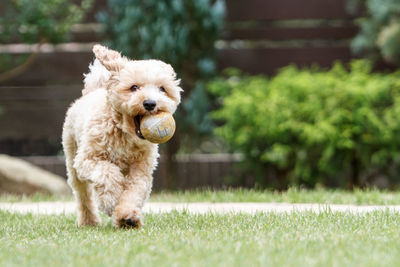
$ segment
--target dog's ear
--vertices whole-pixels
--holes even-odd
[[[93,51],[96,57],[105,68],[111,72],[117,72],[121,69],[122,69],[124,65],[126,60],[121,55],[119,52],[109,49],[108,48],[98,44],[97,44],[93,46]]]

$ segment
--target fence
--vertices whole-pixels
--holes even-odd
[[[178,176],[175,182],[175,188],[186,189],[202,187],[206,186],[216,188],[221,188],[228,185],[233,186],[237,185],[237,181],[233,180],[236,163],[240,162],[241,156],[237,154],[194,154],[190,155],[178,155],[176,160],[178,164]],[[66,178],[65,162],[64,157],[52,156],[32,156],[21,158],[47,170]],[[161,157],[158,167],[154,175],[154,184],[153,186],[155,190],[166,188],[165,174],[166,168],[164,159]],[[252,186],[252,181],[248,181],[248,185]],[[245,185],[247,184],[240,183],[240,185]]]
[[[353,21],[360,15],[360,11],[350,14],[347,10],[347,0],[283,0],[279,1],[269,0],[227,0],[227,14],[226,25],[223,38],[219,44],[218,62],[220,68],[234,66],[250,72],[272,74],[279,68],[291,63],[306,65],[317,63],[322,66],[328,66],[335,60],[348,61],[351,57],[348,41],[356,35],[358,28]],[[52,47],[44,46],[35,64],[25,73],[16,79],[7,82],[3,85],[42,85],[80,84],[82,79],[82,73],[86,72],[88,63],[93,57],[91,51],[91,44],[102,40],[99,25],[95,24],[95,15],[98,11],[106,9],[106,0],[97,0],[93,10],[88,16],[85,23],[76,27],[72,36],[71,43]],[[7,51],[16,54],[23,54],[32,51],[32,47],[21,45],[17,47],[3,47],[3,51]]]
[[[227,0],[227,18],[223,39],[217,43],[219,68],[236,67],[252,73],[272,74],[279,68],[291,63],[295,63],[302,66],[316,63],[322,66],[328,66],[335,60],[348,61],[351,57],[348,41],[359,31],[354,21],[360,13],[349,14],[346,9],[347,0],[339,0]],[[80,95],[83,73],[87,72],[88,63],[94,58],[91,52],[92,43],[101,42],[100,26],[95,23],[95,13],[106,8],[106,0],[96,0],[93,10],[87,17],[85,23],[75,28],[70,43],[55,46],[43,45],[34,64],[25,73],[14,79],[0,84],[0,106],[4,112],[0,119],[0,153],[7,153],[13,155],[43,155],[56,154],[60,149],[60,135],[65,112],[69,104]],[[16,55],[27,54],[34,50],[33,46],[11,43],[0,45],[0,52]]]
[[[217,42],[219,68],[236,67],[251,73],[273,74],[279,68],[291,63],[305,66],[316,63],[322,66],[330,66],[334,60],[349,61],[351,57],[349,42],[359,30],[354,22],[361,11],[351,14],[346,11],[347,0],[227,0],[227,16],[223,39]],[[71,42],[55,46],[43,45],[35,61],[24,74],[0,84],[0,105],[2,112],[0,119],[0,152],[18,156],[39,155],[55,155],[61,150],[60,139],[62,125],[67,107],[75,99],[81,95],[83,73],[87,72],[88,64],[93,58],[91,48],[93,44],[102,40],[100,27],[95,20],[95,13],[106,8],[106,0],[96,0],[93,11],[87,16],[84,24],[75,26],[72,36]],[[236,161],[203,161],[190,157],[190,161],[180,160],[178,187],[189,187],[206,184],[218,186],[223,184],[223,179],[232,173],[232,164]],[[10,43],[0,44],[0,53],[9,53],[15,56],[28,54],[35,50],[35,46],[14,43],[18,40],[10,40]],[[58,159],[48,158],[58,163],[40,163],[37,158],[29,158],[29,160],[64,175],[64,168]],[[157,173],[156,187],[163,185],[163,161]],[[189,183],[187,173],[193,181]]]

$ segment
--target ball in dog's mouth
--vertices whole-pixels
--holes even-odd
[[[175,129],[175,121],[171,113],[165,112],[158,112],[160,113],[153,114],[137,115],[133,117],[135,125],[135,132],[139,138],[146,140],[152,143],[158,144],[166,142],[174,135]]]
[[[135,131],[138,137],[142,139],[145,139],[140,130],[140,126],[141,120],[143,116],[139,115],[136,115],[134,118],[135,127]]]
[[[141,119],[140,124],[140,131],[146,140],[152,143],[159,144],[164,143],[171,139],[174,134],[176,126],[175,121],[171,113],[162,111],[155,114],[146,115]]]

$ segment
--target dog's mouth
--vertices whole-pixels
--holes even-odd
[[[143,116],[139,115],[135,115],[137,116],[134,116],[135,130],[135,132],[139,138],[144,139],[145,139],[140,130],[140,126],[141,120]]]

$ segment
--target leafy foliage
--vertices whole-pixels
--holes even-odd
[[[5,41],[15,39],[27,43],[39,43],[43,42],[58,43],[66,40],[73,25],[81,21],[85,13],[91,6],[93,0],[83,0],[81,5],[75,5],[72,1],[64,0],[14,0],[12,1],[6,1],[4,14],[0,16],[0,22],[1,28],[0,37],[0,41]]]
[[[82,20],[84,15],[90,8],[93,0],[83,0],[80,6],[73,3],[67,0],[14,0],[5,2],[2,10],[4,14],[0,14],[0,42],[10,43],[11,42],[21,42],[30,44],[59,43],[67,40],[74,24],[78,23]],[[0,82],[10,79],[24,72],[27,68],[33,62],[38,51],[38,48],[31,56],[23,55],[12,55],[4,53],[0,54]]]
[[[138,59],[155,58],[163,60],[171,64],[179,72],[186,76],[197,77],[211,73],[215,70],[214,57],[215,52],[214,43],[219,36],[225,9],[222,1],[217,1],[213,4],[210,0],[194,1],[175,0],[171,1],[163,0],[164,1],[155,0],[143,1],[137,0],[109,0],[109,13],[100,13],[99,17],[100,21],[105,23],[110,45],[125,54]]]
[[[400,64],[400,50],[399,46],[400,38],[400,0],[367,0],[365,1],[367,12],[367,16],[361,20],[361,30],[352,43],[352,49],[355,53],[359,54],[363,53],[375,60],[382,57],[386,62],[394,64]]]
[[[340,186],[348,185],[352,186],[367,182],[377,173],[396,180],[397,169],[400,165],[400,121],[398,117],[400,110],[400,79],[399,72],[389,74],[371,73],[371,64],[365,61],[352,61],[349,71],[340,63],[335,64],[329,72],[316,69],[300,70],[293,65],[282,69],[276,77],[269,79],[263,76],[247,76],[235,71],[228,71],[226,78],[220,78],[209,84],[210,91],[220,97],[221,107],[214,114],[215,118],[225,123],[215,131],[220,136],[234,149],[243,153],[249,170],[256,176],[260,184],[277,186],[283,188],[290,184],[299,184],[312,187],[319,183]]]
[[[192,130],[194,135],[195,132],[203,134],[211,131],[211,120],[207,117],[208,105],[208,100],[201,80],[209,78],[215,73],[215,52],[214,43],[219,38],[225,13],[225,5],[223,1],[197,0],[150,0],[146,1],[136,0],[108,0],[108,11],[99,14],[99,20],[105,24],[105,32],[109,39],[108,45],[124,54],[136,59],[156,58],[169,63],[183,80],[185,93],[188,96],[183,107],[187,114],[178,114],[179,124],[185,126],[185,132]]]

